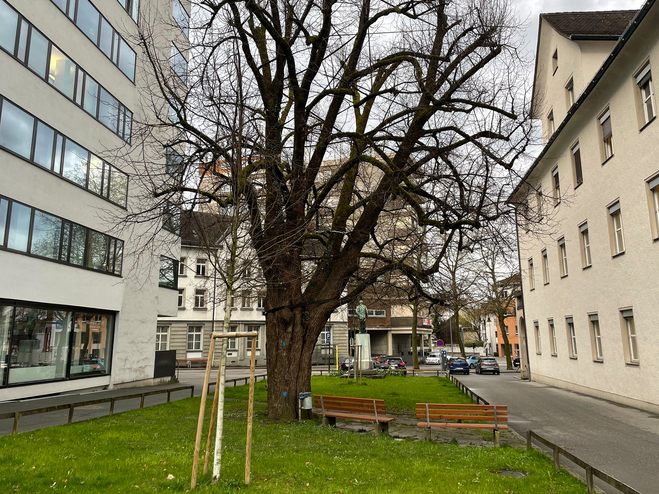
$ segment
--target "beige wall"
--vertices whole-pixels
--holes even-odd
[[[654,240],[651,228],[646,180],[659,171],[659,124],[656,120],[641,130],[636,97],[637,87],[632,77],[648,58],[654,74],[659,75],[659,32],[654,28],[659,22],[659,10],[655,7],[604,77],[546,154],[530,177],[529,184],[537,189],[540,184],[545,195],[545,221],[528,232],[520,225],[520,253],[531,370],[534,379],[650,409],[659,409],[659,365],[654,352],[659,345],[659,331],[656,324],[659,314],[659,261],[659,242]],[[627,365],[624,352],[624,341],[619,309],[633,307],[640,358],[639,365]],[[624,254],[612,257],[607,205],[618,199],[621,205],[626,249]],[[608,104],[611,112],[615,155],[604,164],[601,152],[598,116]],[[603,348],[603,362],[594,362],[588,317],[591,312],[598,312]],[[588,220],[593,267],[582,269],[578,224]],[[578,139],[580,143],[584,183],[576,189],[569,147]],[[578,358],[569,359],[565,317],[573,316],[577,336]],[[551,170],[556,164],[559,168],[563,201],[554,209],[551,199]],[[560,278],[559,271],[557,238],[565,236],[569,268],[568,277]],[[557,357],[550,354],[548,318],[554,318],[557,337]],[[546,247],[549,259],[550,283],[544,286],[542,275],[541,250]],[[529,258],[533,258],[535,267],[535,290],[530,290],[527,268]],[[540,323],[541,355],[535,354],[534,320]],[[552,96],[562,101],[557,92]]]

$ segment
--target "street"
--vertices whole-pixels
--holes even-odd
[[[502,372],[500,376],[471,374],[467,376],[456,376],[462,382],[491,403],[509,405],[509,425],[522,436],[530,429],[571,452],[587,462],[624,482],[643,493],[659,493],[659,471],[657,461],[659,453],[659,417],[646,412],[534,382],[522,381],[517,373]]]

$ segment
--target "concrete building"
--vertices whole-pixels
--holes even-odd
[[[117,227],[117,221],[132,210],[140,182],[129,175],[120,158],[109,151],[119,149],[135,163],[151,144],[134,138],[135,123],[153,120],[141,89],[152,85],[144,57],[135,43],[138,22],[145,8],[169,20],[160,35],[185,45],[187,29],[185,11],[177,0],[56,0],[48,1],[0,0],[0,215],[0,401],[82,389],[153,381],[157,314],[176,313],[175,267],[178,256],[178,236],[163,232],[157,234],[153,251],[141,252],[134,235]],[[154,224],[140,224],[131,231],[139,237]],[[171,20],[176,11],[178,26]]]
[[[509,200],[518,203],[518,232],[530,370],[532,379],[649,410],[659,411],[659,364],[654,353],[659,344],[658,309],[659,241],[659,135],[654,74],[659,68],[659,5],[653,0],[646,2],[639,11],[541,14],[532,108],[534,116],[542,121],[546,145]]]
[[[175,350],[178,364],[184,366],[205,365],[209,352],[211,331],[222,331],[225,313],[225,284],[223,276],[226,271],[227,233],[230,220],[213,212],[185,211],[181,219],[181,252],[178,267],[178,314],[174,317],[159,317],[155,347],[157,351]],[[266,365],[266,338],[264,309],[265,305],[265,285],[250,248],[243,247],[239,256],[241,261],[237,267],[237,279],[229,330],[237,332],[258,331],[256,358],[257,365]],[[334,312],[319,338],[313,361],[318,364],[332,362],[335,350],[342,357],[348,356],[348,339],[347,312],[344,307]],[[228,340],[227,365],[248,366],[251,358],[250,342],[245,339],[238,338]],[[219,358],[218,347],[213,358]]]

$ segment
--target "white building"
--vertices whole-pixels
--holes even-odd
[[[524,300],[525,325],[528,336],[529,360],[532,379],[650,410],[659,411],[659,362],[654,354],[659,345],[659,287],[659,145],[654,73],[659,69],[659,5],[650,0],[638,11],[541,14],[533,99],[533,114],[542,121],[546,145],[510,199],[520,203],[518,229]]]
[[[181,253],[178,266],[178,314],[174,317],[159,317],[156,344],[156,351],[175,350],[179,365],[204,365],[208,356],[211,331],[222,331],[224,322],[225,290],[224,274],[228,249],[226,235],[230,220],[211,212],[186,211],[181,217]],[[239,256],[241,260],[237,266],[237,279],[229,330],[236,332],[259,331],[256,352],[256,365],[266,365],[265,304],[265,287],[255,259],[251,259],[251,250],[245,247]],[[335,350],[344,358],[348,353],[347,309],[341,308],[332,314],[319,338],[314,363],[326,363]],[[249,365],[251,350],[249,339],[236,338],[227,340],[227,365]],[[214,359],[219,358],[219,348],[216,348]]]
[[[163,15],[171,24],[161,35],[186,43],[186,14],[178,0],[0,0],[0,203],[0,401],[88,388],[152,382],[154,375],[154,350],[157,315],[176,313],[176,288],[163,288],[173,276],[178,256],[178,237],[163,232],[156,235],[160,245],[174,246],[143,253],[137,264],[137,244],[126,231],[116,228],[116,220],[130,211],[139,183],[126,173],[119,159],[113,160],[109,151],[120,147],[136,159],[144,142],[132,142],[134,123],[152,119],[140,89],[151,86],[145,59],[134,41],[140,15],[146,9]],[[138,235],[153,225],[138,225],[133,231]],[[174,8],[180,29],[171,19]]]

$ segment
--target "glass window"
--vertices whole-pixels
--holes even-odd
[[[35,144],[34,158],[34,162],[48,169],[52,169],[53,153],[54,137],[55,135],[53,129],[40,122],[37,122],[37,132]]]
[[[65,145],[64,161],[63,164],[62,175],[66,178],[82,186],[86,186],[87,172],[89,157],[89,152],[69,139],[67,139]]]
[[[67,0],[52,0],[55,4],[62,12],[66,14]]]
[[[24,252],[27,251],[31,214],[31,208],[27,206],[14,202],[12,204],[9,226],[9,234],[7,244],[8,248]]]
[[[187,351],[202,351],[202,326],[188,326],[187,343]]]
[[[197,259],[196,264],[196,275],[201,276],[206,276],[206,259]]]
[[[114,274],[121,275],[122,270],[123,256],[123,248],[124,242],[118,239],[117,238],[116,243],[114,258]]]
[[[157,326],[156,339],[156,351],[163,351],[168,350],[168,338],[169,326]]]
[[[84,110],[91,115],[96,118],[97,113],[98,99],[99,86],[97,82],[88,75],[85,78],[85,90],[83,106]]]
[[[122,39],[120,39],[120,44],[118,66],[121,71],[132,80],[134,80],[135,74],[135,70],[136,54],[128,44]]]
[[[187,12],[180,2],[180,0],[173,0],[172,10],[173,12],[173,17],[177,24],[185,35],[187,38],[189,30],[189,16]]]
[[[108,260],[108,241],[109,237],[101,233],[89,229],[87,236],[87,241],[85,257],[85,266],[92,269],[104,271],[107,270]]]
[[[46,72],[48,65],[48,53],[49,43],[47,39],[36,30],[32,28],[30,43],[28,62],[28,67],[37,73],[41,78],[45,78]]]
[[[101,18],[101,27],[99,41],[99,47],[110,59],[112,56],[113,30],[110,24],[103,18]]]
[[[174,259],[168,258],[164,256],[160,256],[159,284],[160,287],[171,288],[176,288],[177,283],[176,274],[176,262]]]
[[[4,246],[4,241],[7,222],[8,200],[0,198],[0,246]]]
[[[204,289],[196,289],[195,292],[195,303],[194,307],[197,308],[205,308],[206,306],[205,296],[206,292]]]
[[[71,356],[70,375],[104,374],[109,371],[113,318],[111,315],[99,313],[75,313]]]
[[[2,108],[2,114],[0,117],[0,145],[11,151],[16,153],[25,158],[29,159],[31,152],[32,135],[34,126],[34,118],[16,106],[3,99]]]
[[[110,186],[110,192],[109,199],[113,202],[122,206],[126,204],[128,180],[127,175],[113,167],[108,167],[111,171]]]
[[[114,132],[117,131],[118,120],[119,104],[117,100],[104,89],[100,87],[99,110],[99,121]]]
[[[184,305],[185,298],[184,300],[184,289],[178,289],[178,293],[177,306],[178,308],[182,308],[186,307]]]
[[[73,99],[74,93],[74,85],[76,69],[76,65],[56,47],[52,45],[51,50],[49,77],[49,83],[59,90],[70,99]]]
[[[16,55],[21,62],[21,63],[25,63],[26,57],[27,45],[28,33],[31,26],[23,19],[19,21],[19,28],[18,45],[16,51]]]
[[[0,2],[0,46],[13,55],[15,44],[16,32],[18,21],[18,16],[16,12],[4,2]]]
[[[96,44],[97,43],[99,24],[100,15],[96,8],[87,0],[78,0],[78,3],[76,19],[76,24],[89,39]]]
[[[84,265],[84,259],[86,240],[86,234],[87,230],[81,225],[73,224],[72,229],[69,262],[72,264],[80,266]]]
[[[579,144],[577,144],[571,150],[572,154],[574,170],[575,178],[575,187],[581,185],[583,182],[583,176],[581,159],[580,150]]]
[[[599,119],[601,130],[602,139],[604,152],[604,156],[605,160],[613,156],[614,152],[612,137],[612,127],[610,113],[608,108],[603,115]]]
[[[65,378],[68,355],[68,346],[71,323],[71,313],[66,311],[25,307],[15,307],[14,325],[11,338],[11,349],[9,365],[9,384],[58,379]]]
[[[171,56],[170,61],[172,69],[177,76],[183,81],[187,81],[188,64],[187,60],[183,54],[178,50],[176,46],[172,46],[171,52]]]
[[[88,190],[95,193],[100,195],[102,190],[102,186],[103,174],[104,163],[101,159],[96,156],[92,154],[90,157],[89,173]]]
[[[32,254],[53,259],[59,259],[59,251],[62,222],[60,218],[51,215],[41,211],[35,210],[32,232],[32,237],[30,250]]]
[[[10,332],[13,320],[13,306],[0,306],[0,387],[4,383],[5,375],[7,368],[8,357],[10,350]]]

